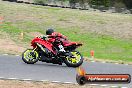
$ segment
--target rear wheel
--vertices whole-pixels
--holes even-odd
[[[25,63],[29,64],[33,64],[37,62],[39,59],[39,55],[37,51],[33,51],[33,49],[28,49],[24,51],[22,55],[22,59]]]
[[[67,56],[64,61],[65,64],[70,67],[79,67],[83,62],[83,58],[81,54],[79,53],[81,52],[76,51],[72,51],[71,54],[72,54],[72,58]]]

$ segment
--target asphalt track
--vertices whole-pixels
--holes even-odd
[[[0,55],[0,78],[3,79],[13,79],[26,80],[43,81],[61,82],[64,83],[76,83],[76,73],[77,73],[75,68],[73,68],[67,67],[64,63],[62,66],[60,65],[51,64],[42,62],[36,62],[38,63],[31,65],[33,64],[26,64],[22,61],[20,56],[4,55]],[[115,64],[111,63],[92,62],[84,62],[82,66],[83,66],[87,73],[94,74],[103,74],[101,73],[108,74],[106,73],[111,74],[128,74],[132,75],[132,65]],[[132,83],[128,83],[130,84],[89,84],[92,85],[103,86],[107,88],[112,87],[116,88],[117,86],[121,86],[123,88],[132,88]]]

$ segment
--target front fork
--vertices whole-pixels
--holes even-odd
[[[37,45],[32,51],[32,53],[37,49]]]
[[[34,52],[37,48],[37,46],[32,50],[33,51],[29,53],[33,56],[34,56]]]

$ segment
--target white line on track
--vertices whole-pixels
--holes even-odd
[[[100,85],[101,87],[105,87],[109,85]]]
[[[17,78],[9,78],[7,79],[13,80],[17,80]]]
[[[118,64],[120,63],[116,63],[114,64]]]
[[[100,84],[98,84],[88,84],[91,86],[96,86]]]
[[[32,81],[32,79],[23,79],[21,80],[28,81]]]
[[[62,83],[59,81],[51,81],[54,83]]]
[[[92,62],[96,62],[94,61],[89,61]]]
[[[117,86],[111,86],[111,88],[120,88]]]
[[[43,82],[48,82],[48,80],[39,80]]]
[[[1,54],[4,55],[9,55],[7,54]]]
[[[63,82],[66,84],[73,84],[75,83],[69,82]]]
[[[14,55],[17,56],[21,56],[19,55]]]
[[[127,87],[120,87],[123,88],[129,88]]]
[[[130,64],[126,64],[124,65],[128,65]]]
[[[0,77],[0,79],[3,79],[5,77]]]
[[[103,62],[100,63],[107,63],[103,61]]]

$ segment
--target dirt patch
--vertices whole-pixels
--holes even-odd
[[[0,49],[2,52],[6,52],[14,54],[15,53],[20,53],[24,51],[26,49],[22,47],[17,45],[15,42],[9,39],[4,40],[6,39],[0,39]]]
[[[23,46],[16,43],[12,40],[11,39],[9,35],[10,34],[5,33],[7,32],[0,31],[0,53],[4,54],[2,53],[13,54],[21,54],[25,49]]]
[[[44,35],[39,32],[30,32],[30,35],[34,37],[37,37],[42,36]]]
[[[3,53],[16,54],[20,54],[25,50],[27,49],[24,47],[22,47],[24,46],[16,43],[12,40],[11,39],[9,35],[7,33],[3,32],[0,31],[0,52]],[[39,36],[41,36],[44,35],[39,32],[30,32],[29,35],[34,37]],[[27,47],[27,46],[26,45],[26,47]],[[30,47],[30,46],[29,45],[29,47]]]
[[[92,86],[88,85],[80,86],[77,84],[66,84],[56,83],[42,82],[36,82],[22,81],[8,80],[0,80],[0,88],[104,88],[106,87]]]

